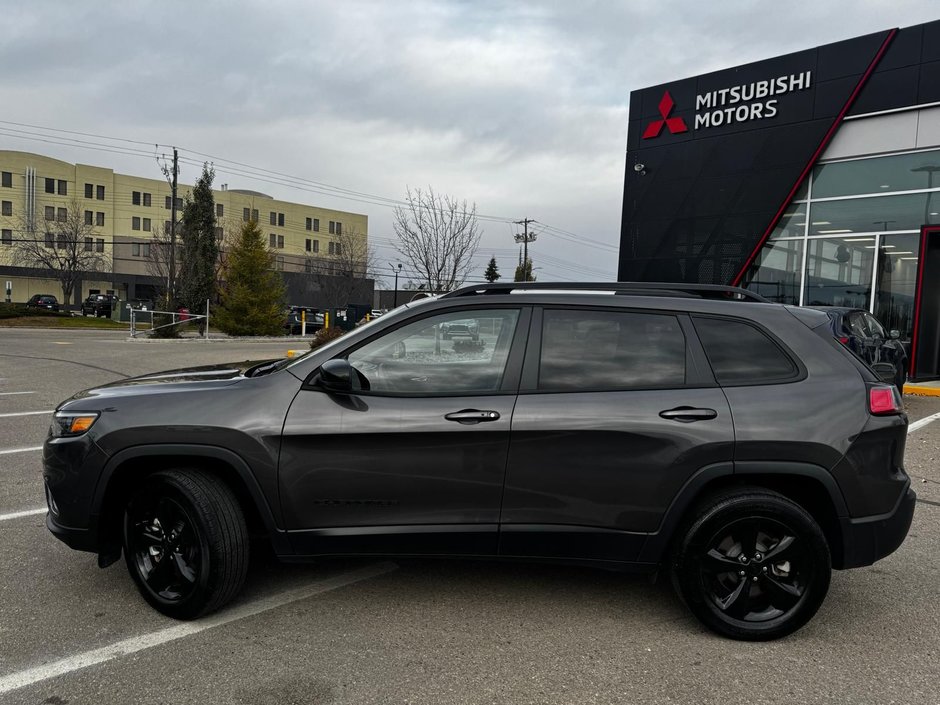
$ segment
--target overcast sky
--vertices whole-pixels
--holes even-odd
[[[626,0],[618,2],[363,1],[85,2],[3,0],[4,38],[0,45],[1,120],[180,147],[184,162],[181,178],[190,184],[198,177],[200,153],[243,164],[238,173],[218,160],[216,185],[259,190],[279,198],[368,214],[379,264],[396,260],[391,209],[372,198],[401,199],[407,187],[427,187],[476,203],[479,213],[506,219],[535,218],[539,237],[530,250],[539,280],[610,280],[616,276],[629,91],[894,27],[903,27],[940,18],[937,0],[844,0],[801,2]],[[29,151],[160,179],[152,146],[73,136],[117,149],[143,150],[135,156],[15,137],[10,124],[0,122],[0,148]],[[519,253],[511,238],[517,227],[487,220],[478,255],[480,276],[490,256],[496,254],[503,276],[511,277]],[[266,181],[260,168],[369,195],[357,202]]]

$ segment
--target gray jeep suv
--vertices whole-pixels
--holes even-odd
[[[166,615],[189,620],[221,607],[235,595],[245,578],[251,534],[260,534],[285,561],[337,555],[408,555],[560,561],[633,572],[666,573],[693,614],[719,634],[741,639],[772,639],[795,631],[814,615],[827,593],[831,570],[871,565],[900,546],[911,523],[915,500],[903,464],[907,422],[898,393],[834,339],[825,313],[770,303],[739,288],[674,284],[523,284],[475,285],[403,306],[298,359],[173,371],[126,380],[82,392],[58,406],[43,453],[49,530],[73,548],[95,552],[102,567],[122,556],[144,599]],[[470,321],[479,338],[472,346],[442,333]]]

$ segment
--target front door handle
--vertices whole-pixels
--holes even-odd
[[[463,424],[472,424],[495,421],[499,419],[500,415],[497,411],[491,410],[487,410],[465,409],[460,411],[449,413],[444,416],[445,420],[454,421]]]
[[[714,409],[685,407],[678,407],[673,409],[661,411],[658,415],[665,419],[674,420],[685,423],[716,418],[718,414]]]

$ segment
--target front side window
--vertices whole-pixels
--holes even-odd
[[[499,393],[511,344],[519,316],[519,309],[494,309],[488,310],[456,311],[421,319],[390,332],[352,352],[348,357],[350,363],[366,381],[363,385],[369,392],[397,396],[452,396]]]
[[[679,387],[686,385],[686,341],[678,320],[672,315],[596,310],[546,310],[543,315],[542,340],[538,381],[538,390],[555,392],[606,391],[646,388]]]
[[[755,385],[795,380],[800,372],[797,366],[775,342],[759,329],[745,322],[725,319],[694,317],[694,325],[718,382],[723,385]]]

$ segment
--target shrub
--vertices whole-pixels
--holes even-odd
[[[322,328],[317,331],[310,343],[310,348],[315,349],[341,337],[345,334],[345,331],[338,327],[334,327],[328,328]]]

